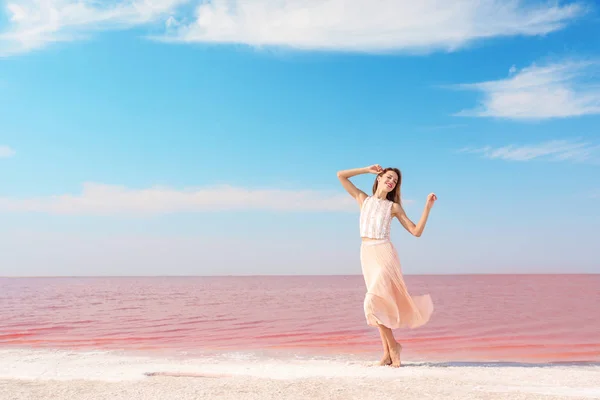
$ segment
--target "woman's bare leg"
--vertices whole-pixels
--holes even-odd
[[[401,363],[400,357],[400,353],[402,348],[400,344],[395,340],[392,330],[382,325],[378,325],[382,339],[385,339],[387,342],[387,346],[391,360],[391,365],[394,367],[400,367]]]
[[[381,366],[387,365],[391,365],[392,364],[392,360],[390,354],[389,346],[388,341],[385,334],[383,330],[383,326],[379,325],[379,330],[383,346],[384,354],[379,364]]]

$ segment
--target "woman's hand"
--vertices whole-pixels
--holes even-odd
[[[434,203],[437,199],[437,197],[434,193],[430,193],[427,198],[427,200],[426,205],[428,209],[431,209],[433,207]]]
[[[377,174],[381,173],[383,170],[383,169],[379,164],[375,164],[365,168],[368,173]]]

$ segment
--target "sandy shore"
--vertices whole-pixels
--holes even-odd
[[[403,399],[491,399],[530,400],[600,399],[600,365],[533,366],[502,364],[456,364],[421,362],[408,362],[401,368],[377,367],[365,362],[352,359],[274,359],[252,358],[242,355],[207,358],[178,359],[170,357],[136,357],[93,352],[84,353],[63,351],[0,350],[0,400],[130,400],[247,399],[251,400],[288,399]],[[174,377],[160,375],[164,372],[195,376]]]
[[[515,380],[514,385],[495,385],[487,379],[467,377],[474,371],[449,371],[441,376],[401,377],[394,379],[316,378],[292,380],[277,380],[262,378],[192,378],[154,377],[140,381],[107,382],[74,380],[62,381],[0,380],[0,391],[2,400],[65,400],[69,399],[86,400],[139,400],[236,399],[260,400],[281,399],[350,399],[373,400],[382,398],[410,400],[435,399],[490,399],[523,400],[543,399],[552,400],[600,398],[600,389],[591,385],[589,381],[574,388],[573,381],[569,382],[569,387],[531,383],[527,386]],[[534,371],[542,376],[544,372]],[[596,379],[600,376],[596,371]]]

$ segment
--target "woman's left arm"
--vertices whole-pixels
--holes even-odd
[[[420,219],[418,223],[416,224],[407,216],[403,208],[398,204],[394,203],[392,210],[393,215],[397,218],[405,229],[410,233],[416,237],[420,237],[424,231],[429,215],[431,209],[434,203],[437,199],[437,196],[432,193],[428,195],[425,207],[423,211]]]

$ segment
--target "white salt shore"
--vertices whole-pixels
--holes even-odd
[[[103,352],[82,352],[40,350],[0,349],[0,400],[26,400],[109,399],[114,400],[261,399],[382,399],[524,399],[600,399],[600,365],[529,366],[504,364],[464,364],[405,362],[402,368],[378,367],[350,357],[335,359],[278,359],[254,357],[242,354],[216,357],[181,358],[151,356],[129,356]],[[176,377],[163,375],[175,373],[188,376]]]

